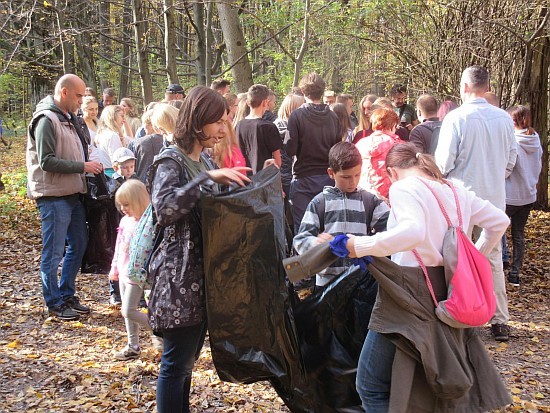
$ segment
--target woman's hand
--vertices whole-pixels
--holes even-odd
[[[234,182],[240,186],[244,186],[251,181],[244,173],[251,171],[253,169],[246,167],[236,167],[232,168],[224,168],[212,170],[207,172],[209,176],[214,182],[225,185],[229,185]]]

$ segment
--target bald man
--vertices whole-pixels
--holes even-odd
[[[83,314],[89,313],[90,309],[80,303],[75,295],[76,287],[76,279],[87,244],[87,235],[85,211],[81,196],[87,192],[85,173],[98,174],[102,169],[102,165],[96,161],[88,161],[88,145],[78,125],[75,113],[81,105],[85,90],[85,83],[76,75],[68,74],[61,77],[56,84],[53,96],[48,96],[39,102],[29,127],[27,151],[28,191],[29,198],[36,200],[42,224],[42,240],[43,244],[40,269],[43,296],[50,315],[54,316],[62,320],[76,320]],[[59,283],[57,277],[58,266],[63,258],[63,263]],[[64,257],[66,241],[68,246]]]

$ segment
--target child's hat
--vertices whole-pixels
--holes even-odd
[[[112,161],[120,164],[121,163],[131,159],[136,159],[133,152],[129,149],[124,147],[120,147],[122,148],[118,148],[113,154],[113,158]]]

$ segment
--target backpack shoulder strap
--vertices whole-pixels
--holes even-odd
[[[323,193],[321,191],[321,193],[315,196],[314,198],[317,202],[316,201],[317,207],[317,212],[319,220],[320,227],[319,229],[320,233],[324,232],[324,228],[325,206],[325,197]]]
[[[428,188],[435,198],[444,216],[449,227],[453,226],[451,221],[446,210],[443,205],[441,200],[431,186],[426,183],[423,179],[419,178],[418,179]],[[455,196],[455,201],[457,204],[457,209],[459,212],[459,218],[460,226],[462,226],[461,224],[462,220],[460,212],[460,208],[455,190],[454,189],[449,183],[448,181],[445,181],[447,185],[451,186],[452,189]]]

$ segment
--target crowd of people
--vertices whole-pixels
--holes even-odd
[[[399,266],[420,268],[414,249],[437,277],[442,277],[442,244],[447,225],[426,185],[453,211],[455,188],[464,229],[490,261],[498,307],[490,323],[493,337],[500,342],[509,340],[505,266],[510,286],[519,286],[525,246],[524,229],[535,199],[543,152],[536,132],[532,129],[530,108],[519,105],[502,111],[491,95],[488,71],[476,65],[463,71],[460,86],[462,106],[448,100],[439,104],[434,96],[422,93],[413,106],[407,103],[407,89],[398,84],[391,88],[386,98],[367,93],[358,103],[359,119],[354,112],[354,96],[327,91],[324,80],[316,73],[307,74],[283,99],[277,112],[275,93],[263,84],[252,85],[246,93],[232,94],[230,81],[217,78],[210,87],[196,86],[186,93],[179,84],[169,84],[162,101],[147,104],[140,119],[134,99],[123,97],[117,105],[113,88],[104,89],[100,101],[78,76],[69,74],[59,78],[53,94],[39,102],[29,127],[27,158],[29,196],[37,202],[42,224],[43,247],[40,269],[43,296],[50,315],[63,320],[75,320],[91,311],[76,295],[76,280],[87,245],[87,219],[82,200],[87,191],[87,177],[103,174],[116,183],[114,201],[121,215],[109,276],[111,305],[121,305],[129,343],[114,356],[121,361],[140,357],[139,327],[152,332],[153,345],[163,353],[157,387],[158,412],[189,411],[190,374],[207,332],[199,186],[247,185],[251,176],[273,163],[281,170],[281,195],[284,199],[289,254],[300,254],[343,233],[349,236],[346,246],[349,254],[315,276],[315,290],[324,290],[333,278],[351,265],[351,257],[388,256]],[[395,347],[384,326],[372,326],[365,342],[357,370],[357,389],[366,412],[388,412]],[[147,316],[139,311],[145,284],[127,276],[132,235],[149,206],[163,234],[150,258],[149,274],[151,286]],[[510,260],[504,234],[510,219],[512,223],[512,256]],[[372,314],[386,310],[381,302]],[[507,402],[499,399],[493,409]]]

